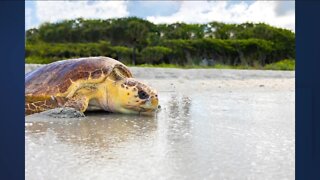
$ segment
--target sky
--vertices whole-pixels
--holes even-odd
[[[101,19],[116,18],[132,16],[136,16],[152,22],[156,24],[163,23],[173,23],[177,22],[194,23],[206,23],[216,21],[227,23],[238,23],[251,22],[256,23],[263,22],[278,27],[295,31],[295,1],[206,1],[121,1],[100,1],[84,0],[82,1],[25,1],[25,30],[36,27],[45,22],[57,22],[62,20],[78,18],[81,17],[87,19]]]

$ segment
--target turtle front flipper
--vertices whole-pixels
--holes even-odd
[[[83,95],[76,95],[73,97],[69,98],[67,102],[63,105],[66,107],[70,107],[82,112],[86,111],[86,110],[88,107],[89,102],[89,98]]]

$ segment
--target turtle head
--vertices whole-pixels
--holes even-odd
[[[158,95],[156,90],[147,85],[132,78],[125,78],[116,82],[113,87],[114,87],[116,92],[109,97],[113,105],[108,104],[111,110],[115,112],[128,113],[132,113],[136,114],[153,112],[158,109]]]

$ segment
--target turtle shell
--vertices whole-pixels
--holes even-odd
[[[84,58],[64,60],[55,62],[41,67],[25,75],[25,95],[26,99],[39,97],[40,99],[65,93],[73,82],[80,80],[86,80],[84,82],[88,81],[88,83],[92,82],[96,79],[103,77],[108,77],[112,71],[116,68],[118,69],[122,76],[130,78],[132,75],[128,68],[120,62],[111,58],[105,57],[87,57],[89,58]]]

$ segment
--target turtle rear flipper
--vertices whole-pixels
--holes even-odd
[[[58,101],[57,101],[54,99],[47,99],[47,100],[32,102],[25,102],[25,114],[28,115],[32,114],[37,113],[48,110],[58,107],[59,105]]]
[[[64,98],[54,98],[42,101],[39,101],[30,103],[26,102],[25,105],[25,114],[28,115],[39,113],[42,115],[48,116],[56,118],[69,118],[84,117],[83,113],[86,109],[88,105],[87,98],[78,96],[74,96],[76,97],[68,99]]]

